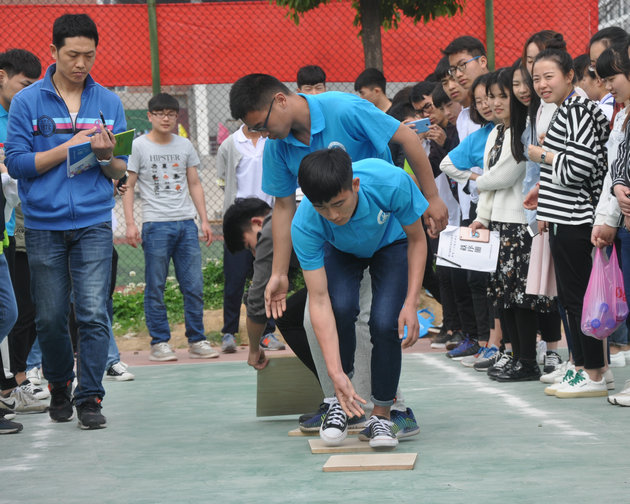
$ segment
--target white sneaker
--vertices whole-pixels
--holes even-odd
[[[595,381],[591,380],[588,374],[585,370],[579,370],[573,379],[562,384],[556,391],[555,396],[559,398],[572,398],[595,397],[602,397],[608,395],[606,380],[603,376],[600,381]]]
[[[547,350],[547,343],[543,340],[541,340],[537,342],[536,351],[536,360],[539,365],[543,365],[545,361],[545,357]]]
[[[558,365],[554,371],[550,373],[544,374],[540,377],[540,381],[544,383],[548,383],[550,384],[557,383],[561,383],[568,369],[574,370],[575,368],[573,364],[569,361],[565,361]]]
[[[27,379],[34,385],[38,386],[42,384],[42,377],[40,369],[38,367],[34,367],[29,370],[26,371],[26,379]]]
[[[211,345],[209,341],[204,339],[193,343],[189,343],[189,354],[190,358],[200,358],[198,359],[206,358],[206,359],[219,357],[219,352],[214,349]]]
[[[610,358],[610,362],[609,367],[625,367],[626,363],[626,359],[624,354],[623,352],[619,352],[615,354],[611,353]]]
[[[608,402],[614,405],[618,405],[627,407],[630,406],[630,380],[626,380],[624,387],[619,393],[612,395],[608,395]]]
[[[29,379],[25,379],[19,387],[25,391],[29,393],[39,400],[44,400],[50,398],[50,393],[47,387],[43,388],[35,386]]]
[[[11,392],[10,397],[14,398],[16,404],[15,411],[19,414],[42,413],[48,411],[48,405],[45,403],[40,401],[33,395],[19,387],[17,387]]]
[[[562,378],[559,382],[555,382],[550,385],[544,389],[544,394],[551,396],[555,396],[558,389],[565,383],[570,381],[574,378],[576,373],[574,367],[569,367]]]
[[[125,364],[119,361],[108,368],[106,372],[105,379],[112,381],[131,381],[135,379],[135,376],[127,370],[127,368]]]
[[[177,355],[173,351],[168,343],[164,342],[160,342],[151,346],[149,360],[154,361],[177,361]]]
[[[365,428],[359,433],[358,439],[361,441],[369,441],[369,446],[372,448],[385,448],[394,449],[398,444],[398,440],[392,429],[393,425],[391,421],[372,415],[365,424]]]

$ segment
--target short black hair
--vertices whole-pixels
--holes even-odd
[[[9,78],[19,74],[23,74],[30,79],[36,79],[40,77],[42,68],[40,61],[33,53],[22,49],[10,49],[0,54],[0,69],[5,71]]]
[[[399,90],[394,96],[391,101],[393,106],[400,103],[410,103],[410,97],[413,86],[409,85]]]
[[[565,51],[553,49],[546,49],[542,51],[535,57],[534,64],[541,60],[549,60],[555,62],[565,76],[569,74],[571,70],[574,70],[573,60],[569,54]],[[574,82],[576,81],[576,77],[574,74]],[[533,73],[533,67],[532,69],[532,75]]]
[[[450,97],[446,94],[442,85],[436,85],[432,93],[432,99],[434,107],[439,108],[447,104],[452,101]]]
[[[261,110],[268,107],[273,95],[279,92],[281,92],[287,95],[291,94],[290,89],[276,78],[267,74],[254,73],[242,77],[235,82],[230,90],[229,97],[229,102],[231,114],[234,119],[242,119],[250,112]]]
[[[330,148],[316,151],[304,157],[300,164],[298,174],[298,182],[303,192],[310,202],[315,204],[326,203],[336,196],[342,191],[351,189],[353,180],[352,163],[350,156],[342,148]]]
[[[601,78],[605,78],[620,74],[624,74],[627,78],[630,74],[630,58],[628,54],[628,43],[607,48],[603,51],[597,60],[596,67],[597,73]]]
[[[321,83],[325,84],[326,80],[326,75],[324,70],[320,66],[316,65],[309,65],[301,67],[298,71],[297,76],[297,83],[298,89],[305,85],[315,85]]]
[[[445,56],[440,59],[434,71],[435,78],[439,81],[449,76],[449,72],[450,66],[449,61],[447,56]]]
[[[52,39],[52,43],[59,51],[65,44],[65,39],[73,37],[84,37],[95,41],[95,47],[98,46],[99,39],[97,27],[93,20],[86,14],[64,14],[55,20],[53,26]]]
[[[387,112],[387,115],[389,115],[401,122],[411,117],[415,118],[417,113],[413,106],[412,106],[410,102],[400,102],[391,106]]]
[[[442,50],[443,55],[448,56],[462,52],[467,52],[472,56],[486,56],[486,50],[482,42],[477,38],[472,36],[466,35],[457,38],[450,42],[445,49]]]
[[[418,102],[424,100],[426,96],[431,97],[433,91],[436,86],[435,82],[424,81],[418,83],[413,86],[410,97],[410,102]]]
[[[594,73],[587,69],[590,65],[590,55],[586,54],[582,54],[574,58],[573,62],[576,75],[577,79],[579,80],[583,78],[586,71],[588,71],[590,77],[595,78]]]
[[[179,103],[176,98],[171,95],[167,93],[159,93],[151,98],[148,103],[148,110],[151,112],[163,110],[174,110],[179,112]]]
[[[361,72],[355,81],[354,90],[357,91],[364,87],[372,88],[377,87],[381,88],[384,94],[386,93],[386,79],[384,75],[381,71],[376,68],[368,68]]]
[[[271,207],[264,201],[258,198],[252,197],[248,198],[237,198],[231,206],[227,210],[223,218],[223,230],[224,242],[227,248],[231,253],[235,253],[244,249],[243,234],[251,229],[251,219],[254,217],[264,217],[271,212]]]

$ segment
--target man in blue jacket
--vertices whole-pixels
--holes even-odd
[[[109,340],[110,322],[106,309],[109,288],[112,251],[111,209],[114,205],[112,179],[120,179],[126,171],[126,156],[113,157],[114,134],[127,129],[123,109],[119,97],[95,82],[89,74],[95,60],[98,34],[95,23],[85,14],[66,14],[56,19],[53,26],[52,55],[56,62],[47,69],[45,77],[16,95],[10,109],[6,147],[6,162],[10,175],[18,180],[26,231],[26,244],[31,273],[33,298],[37,310],[36,326],[43,357],[43,369],[51,390],[50,417],[55,422],[69,421],[73,418],[72,389],[74,358],[67,327],[71,294],[74,303],[79,331],[77,355],[78,382],[74,395],[79,425],[83,429],[105,428],[106,420],[101,413],[101,401],[104,395],[102,379],[106,364]],[[68,173],[66,160],[69,147],[89,141],[99,165],[72,177]]]

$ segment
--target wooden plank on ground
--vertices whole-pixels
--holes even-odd
[[[318,381],[313,374],[297,357],[288,355],[269,358],[269,364],[262,370],[257,373],[257,392],[256,417],[297,414],[302,414],[315,411],[323,399],[323,393]]]
[[[355,437],[350,438],[346,438],[340,446],[330,446],[325,444],[320,438],[308,440],[312,454],[327,453],[344,453],[367,452],[371,452],[376,451],[370,447],[368,442],[362,441]]]
[[[368,453],[370,454],[348,455],[332,455],[323,466],[323,472],[375,471],[408,470],[413,470],[418,453]]]
[[[319,436],[319,430],[310,432],[303,432],[298,428],[288,431],[288,437],[306,437]],[[348,435],[356,435],[361,432],[362,428],[348,430]]]

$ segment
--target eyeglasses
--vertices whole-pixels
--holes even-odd
[[[249,127],[249,131],[254,132],[261,132],[266,131],[268,122],[273,105],[275,101],[276,96],[274,95],[271,102],[264,122],[262,126],[260,127]]]
[[[163,111],[158,111],[154,112],[151,112],[151,114],[159,118],[163,118],[166,117],[170,119],[172,119],[177,118],[178,114],[177,112],[169,112],[167,113]]]
[[[452,66],[449,68],[448,72],[451,77],[455,77],[455,73],[458,71],[462,74],[465,70],[467,63],[474,61],[480,58],[482,56],[480,55],[479,55],[477,56],[465,61],[458,65]]]
[[[420,116],[424,116],[428,115],[433,111],[434,107],[433,103],[428,102],[430,103],[426,103],[423,107],[415,109],[417,115]]]

